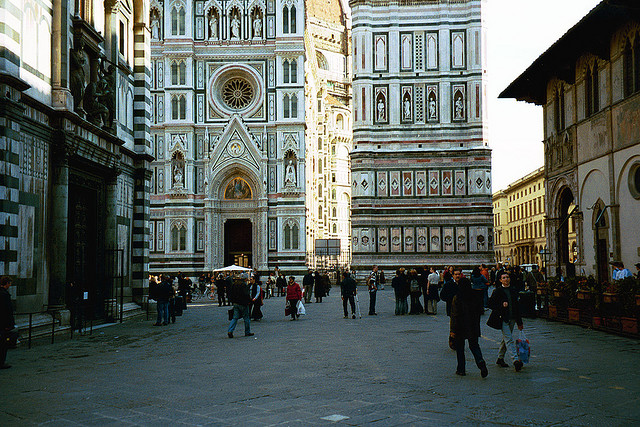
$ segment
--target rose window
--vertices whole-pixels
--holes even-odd
[[[222,90],[222,98],[227,106],[234,109],[241,109],[247,107],[252,101],[254,92],[253,88],[249,82],[240,78],[233,78],[225,83]]]

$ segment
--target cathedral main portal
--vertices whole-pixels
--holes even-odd
[[[224,264],[227,265],[235,264],[244,267],[248,267],[252,266],[252,222],[248,219],[228,219],[224,225]]]

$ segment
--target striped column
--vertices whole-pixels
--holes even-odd
[[[153,159],[151,155],[151,141],[150,136],[151,112],[150,81],[151,77],[150,66],[150,32],[146,23],[148,16],[136,16],[134,28],[134,106],[133,114],[134,118],[134,150],[137,155],[135,172],[132,240],[132,293],[135,301],[142,302],[142,296],[147,294],[149,262],[149,247],[150,185],[151,173],[150,164]],[[142,12],[150,9],[147,7],[142,7]],[[147,3],[149,0],[137,0]]]

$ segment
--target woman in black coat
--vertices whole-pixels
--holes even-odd
[[[453,297],[451,311],[450,329],[453,335],[454,345],[457,355],[457,365],[456,374],[462,376],[466,374],[465,365],[465,356],[464,349],[466,339],[469,343],[469,348],[472,353],[483,378],[489,374],[478,343],[478,339],[481,334],[480,327],[480,318],[483,311],[482,295],[474,291],[469,280],[465,278],[461,278],[458,285],[458,293]]]

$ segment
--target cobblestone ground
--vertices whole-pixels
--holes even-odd
[[[284,298],[266,299],[264,320],[251,324],[255,337],[245,337],[241,320],[234,339],[226,338],[227,310],[209,302],[192,304],[174,326],[152,327],[152,322],[139,319],[96,330],[93,334],[30,349],[23,347],[10,351],[8,361],[14,368],[0,372],[0,426],[39,424],[67,426],[82,425],[325,425],[329,424],[386,426],[397,425],[565,425],[606,426],[640,424],[640,342],[564,324],[524,319],[532,349],[532,361],[519,373],[495,365],[500,333],[484,326],[480,344],[489,366],[489,377],[482,380],[467,349],[467,377],[455,376],[455,354],[447,347],[448,323],[442,302],[438,316],[393,316],[393,293],[389,289],[378,293],[378,315],[343,320],[340,300],[336,291],[321,304],[309,304],[306,316],[294,323],[283,317]],[[361,301],[363,312],[367,312],[365,301]]]

